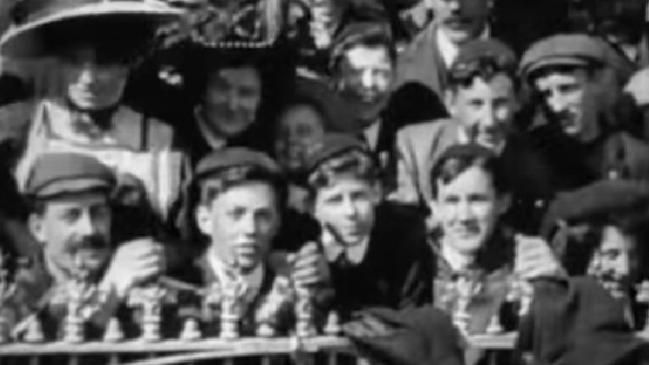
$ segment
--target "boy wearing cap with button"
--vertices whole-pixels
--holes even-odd
[[[305,245],[295,256],[285,278],[280,277],[270,266],[269,255],[273,242],[280,228],[282,214],[286,203],[286,185],[278,165],[266,154],[241,147],[232,147],[206,155],[197,165],[193,185],[198,194],[194,201],[194,218],[196,227],[207,240],[204,249],[196,261],[196,277],[190,279],[202,286],[224,288],[233,283],[241,283],[245,289],[243,295],[243,333],[254,334],[254,315],[274,288],[278,288],[282,280],[291,280],[299,287],[310,287],[320,278],[314,261],[303,260],[305,253],[314,252],[315,244]],[[286,329],[291,311],[282,310],[278,313],[280,329]],[[207,325],[206,332],[218,334],[218,318]],[[309,278],[305,277],[304,273],[313,275]]]
[[[430,262],[429,251],[426,245],[425,229],[421,215],[416,211],[382,202],[378,171],[370,154],[362,143],[350,136],[339,134],[328,134],[307,151],[305,183],[309,191],[312,214],[320,224],[321,232],[320,242],[331,272],[331,279],[335,294],[334,307],[342,313],[344,319],[349,319],[354,311],[374,306],[379,306],[397,309],[413,307],[430,302],[432,292],[429,272]]]
[[[42,253],[33,258],[33,266],[28,275],[20,276],[18,281],[30,289],[34,296],[31,305],[42,305],[44,320],[46,335],[51,338],[58,336],[62,317],[65,313],[65,306],[57,301],[57,295],[69,282],[77,280],[97,284],[99,289],[105,296],[87,319],[91,327],[90,337],[100,336],[108,320],[117,313],[119,305],[124,300],[130,289],[162,272],[164,264],[163,247],[159,244],[147,239],[136,240],[115,246],[111,238],[112,223],[111,196],[116,183],[114,174],[108,167],[91,157],[72,153],[44,154],[37,159],[27,179],[26,194],[33,206],[28,221],[28,228],[42,246]]]
[[[463,45],[448,74],[449,86],[444,99],[451,114],[451,119],[434,120],[401,128],[397,136],[399,189],[393,198],[400,201],[425,205],[431,198],[431,185],[430,174],[431,168],[448,147],[457,143],[477,143],[495,152],[511,168],[506,172],[513,194],[511,217],[518,219],[513,223],[520,230],[535,233],[538,218],[542,215],[534,202],[543,200],[551,195],[551,170],[530,147],[526,137],[516,130],[515,117],[519,107],[517,96],[518,86],[515,74],[516,66],[516,57],[511,49],[497,40],[474,40]]]
[[[577,34],[559,34],[541,40],[531,46],[523,56],[520,66],[521,76],[533,92],[532,105],[537,113],[527,126],[529,135],[534,145],[546,162],[556,170],[557,190],[562,191],[578,188],[601,178],[616,177],[639,179],[647,179],[649,170],[649,145],[629,133],[629,119],[619,112],[622,87],[630,75],[630,71],[619,60],[620,56],[605,42],[587,35]]]

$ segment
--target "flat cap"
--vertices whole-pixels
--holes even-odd
[[[75,153],[47,153],[39,156],[35,161],[31,169],[26,182],[25,193],[32,198],[45,199],[66,194],[72,194],[98,190],[110,191],[115,187],[116,179],[112,170],[95,158],[87,155]]]
[[[449,70],[453,74],[466,72],[470,72],[469,68],[475,68],[475,65],[481,62],[489,61],[493,63],[500,69],[513,73],[515,72],[518,63],[517,58],[513,50],[499,40],[491,38],[492,39],[478,39],[472,40],[464,44],[460,47],[458,55]]]
[[[535,72],[540,70],[549,66],[586,66],[595,64],[606,64],[608,56],[608,51],[601,41],[588,35],[582,34],[557,34],[543,39],[533,44],[524,54],[521,61],[520,68],[521,75],[526,79]]]
[[[645,182],[625,180],[602,180],[576,190],[558,195],[550,205],[541,225],[541,232],[543,236],[548,237],[557,223],[561,221],[568,223],[586,223],[592,220],[606,219],[608,217],[632,217],[649,222],[649,187]]]
[[[308,148],[305,154],[305,172],[307,175],[314,171],[324,162],[332,158],[353,150],[364,152],[370,155],[370,153],[363,142],[351,135],[340,133],[326,133],[323,137]]]
[[[210,175],[216,174],[229,168],[236,167],[248,166],[257,168],[270,176],[281,177],[281,170],[275,161],[266,154],[258,151],[243,147],[231,147],[220,150],[214,151],[202,158],[197,165],[194,174],[194,181],[200,180]]]

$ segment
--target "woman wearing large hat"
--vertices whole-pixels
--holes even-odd
[[[178,191],[180,176],[180,156],[171,151],[173,135],[170,127],[123,104],[122,97],[131,70],[145,54],[159,26],[179,18],[179,11],[161,2],[149,0],[19,0],[12,10],[12,24],[0,39],[0,54],[13,59],[35,59],[49,57],[56,59],[57,69],[53,70],[60,82],[56,92],[28,103],[14,104],[0,110],[0,122],[5,123],[21,124],[13,130],[28,130],[26,138],[18,133],[18,138],[25,140],[16,169],[17,184],[22,185],[27,171],[35,158],[42,153],[57,151],[77,151],[93,155],[125,175],[134,175],[145,189],[151,204],[160,213],[164,215]]]

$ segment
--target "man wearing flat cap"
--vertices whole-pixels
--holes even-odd
[[[521,327],[519,346],[520,350],[532,352],[536,361],[549,364],[645,364],[648,360],[647,344],[636,337],[634,330],[642,328],[646,319],[636,300],[636,296],[646,295],[646,284],[639,285],[646,276],[645,270],[647,255],[646,242],[649,201],[649,190],[645,184],[626,180],[595,182],[577,190],[559,195],[550,207],[544,221],[544,234],[552,243],[557,254],[572,277],[560,280],[539,280],[535,282],[535,293],[528,319]]]
[[[582,186],[600,178],[615,177],[646,179],[649,168],[649,147],[626,130],[628,121],[618,108],[625,99],[620,98],[620,90],[626,80],[628,73],[610,47],[600,40],[586,35],[555,35],[541,40],[530,47],[523,57],[520,66],[522,77],[533,92],[533,114],[527,129],[535,147],[547,162],[557,170],[557,190],[567,190]]]
[[[193,182],[192,212],[195,225],[205,240],[194,262],[194,273],[186,276],[189,281],[206,288],[219,288],[223,294],[228,287],[237,286],[242,287],[241,298],[242,334],[255,335],[255,326],[270,296],[276,302],[276,311],[270,314],[272,325],[278,332],[287,331],[292,320],[292,310],[287,293],[292,286],[317,290],[320,284],[325,284],[325,277],[318,267],[317,246],[313,243],[304,245],[288,259],[288,264],[275,270],[275,261],[271,264],[270,253],[281,226],[281,221],[286,201],[286,184],[278,165],[266,154],[242,147],[232,147],[206,155],[197,165]],[[204,333],[218,335],[220,322],[217,310],[207,310],[202,316]]]
[[[119,308],[131,288],[159,274],[164,268],[163,246],[146,238],[117,244],[111,238],[113,215],[111,209],[111,197],[116,183],[114,174],[111,169],[92,157],[71,153],[44,154],[37,159],[28,177],[25,193],[32,207],[28,220],[28,227],[41,246],[41,252],[30,259],[33,267],[18,275],[19,285],[25,285],[34,296],[29,303],[35,306],[44,323],[45,336],[54,339],[61,335],[61,321],[65,314],[69,283],[78,281],[94,285],[104,294],[93,311],[89,312],[87,320],[90,327],[86,335],[93,337],[101,336],[105,325],[112,316],[116,316]]]
[[[506,172],[513,195],[511,218],[526,217],[512,223],[517,229],[535,234],[542,214],[543,202],[552,195],[552,170],[531,147],[527,137],[516,129],[516,119],[519,106],[517,95],[519,87],[515,73],[517,62],[513,51],[497,39],[469,41],[461,47],[459,53],[448,74],[448,88],[445,95],[445,102],[452,118],[428,121],[403,127],[397,134],[398,162],[398,187],[394,199],[402,202],[426,205],[432,198],[430,170],[447,148],[458,143],[476,143],[494,151],[510,168]]]

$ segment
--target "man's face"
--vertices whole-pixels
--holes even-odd
[[[330,186],[319,188],[316,194],[314,205],[314,215],[324,230],[333,235],[337,242],[346,246],[353,246],[361,243],[368,238],[373,227],[375,218],[375,207],[379,199],[378,189],[374,184],[354,178],[339,178]]]
[[[96,50],[89,46],[80,46],[66,52],[61,59],[61,69],[63,82],[68,99],[79,109],[93,111],[112,107],[119,103],[125,87],[129,73],[129,69],[127,64],[99,59]]]
[[[52,269],[61,272],[70,277],[97,275],[108,261],[112,252],[110,242],[111,212],[107,198],[104,194],[96,193],[87,193],[78,195],[69,195],[45,202],[43,214],[33,213],[30,218],[30,228],[35,237],[43,244],[45,258],[49,265],[53,265]]]
[[[223,138],[230,138],[235,137],[246,131],[255,120],[257,111],[261,98],[261,79],[258,70],[250,65],[238,68],[228,68],[217,70],[209,75],[206,89],[201,107],[203,116],[211,129]]]
[[[557,122],[567,136],[574,137],[580,134],[584,127],[584,93],[588,85],[588,74],[586,70],[582,69],[573,69],[575,70],[550,72],[538,77],[534,82],[536,90],[540,93],[550,117]]]
[[[493,184],[491,175],[479,167],[470,167],[459,175],[453,180],[446,184],[440,181],[433,182],[437,185],[437,195],[432,204],[433,213],[441,224],[443,232],[443,243],[451,246],[456,251],[465,255],[475,255],[490,237],[496,225],[499,215],[506,209],[506,201],[498,196]]]
[[[357,126],[362,129],[375,122],[378,115],[388,101],[392,84],[394,79],[394,66],[391,60],[389,52],[384,46],[370,46],[358,45],[347,50],[342,58],[336,78],[338,90],[343,99],[351,103],[357,112],[356,119],[363,125]]]
[[[461,44],[467,41],[478,37],[483,31],[486,25],[491,8],[491,0],[431,0],[435,19],[440,26],[440,28],[449,37],[451,41],[457,44]]]
[[[459,85],[455,91],[449,91],[449,109],[453,117],[461,124],[470,140],[489,148],[494,148],[503,144],[510,130],[517,105],[513,82],[510,77],[502,73],[494,75],[488,82],[479,77],[474,78],[472,83],[467,86]]]
[[[275,140],[275,153],[279,163],[285,168],[291,170],[298,169],[304,165],[305,154],[308,148],[324,134],[324,122],[323,118],[317,110],[310,106],[305,104],[301,104],[290,108],[284,112],[279,120],[277,134]]]
[[[637,256],[635,252],[636,242],[634,238],[623,232],[616,227],[612,226],[605,226],[602,232],[601,243],[598,250],[594,254],[589,266],[588,272],[601,280],[603,285],[613,296],[618,298],[623,297],[629,293],[630,286],[633,282],[633,273],[637,271],[637,260],[634,260]]]
[[[228,264],[245,272],[249,272],[265,260],[272,241],[280,226],[280,215],[277,198],[274,188],[265,182],[247,182],[229,188],[216,196],[208,206],[202,205],[197,209],[197,223],[201,232],[211,238],[211,247],[219,259]]]

